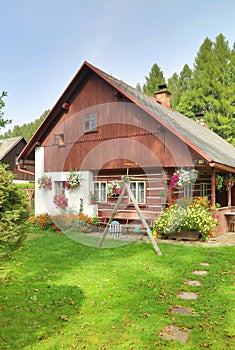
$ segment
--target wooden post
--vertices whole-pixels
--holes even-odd
[[[215,206],[216,202],[216,190],[215,192],[216,184],[216,177],[215,168],[212,168],[211,175],[211,205],[214,206]]]
[[[104,240],[108,231],[110,224],[113,220],[115,215],[116,214],[121,203],[123,199],[125,192],[126,194],[126,189],[123,187],[122,191],[115,206],[112,214],[106,226],[104,231],[98,244],[99,249],[101,247]]]
[[[140,210],[133,194],[129,186],[129,181],[130,180],[126,179],[122,182],[124,182],[124,187],[128,193],[131,200],[138,214],[140,219],[147,231],[147,233],[155,250],[155,251],[160,257],[162,254],[156,242],[148,225]]]

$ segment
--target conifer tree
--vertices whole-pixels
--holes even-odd
[[[149,71],[149,76],[145,76],[146,82],[143,86],[143,92],[150,96],[155,96],[155,92],[159,90],[159,88],[158,86],[165,83],[166,82],[162,71],[159,66],[155,63],[152,67],[150,73]]]

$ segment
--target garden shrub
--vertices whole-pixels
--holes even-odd
[[[199,232],[202,239],[206,240],[208,237],[211,230],[218,224],[218,220],[214,217],[209,210],[210,206],[208,200],[205,198],[198,197],[200,198],[195,198],[188,202],[184,201],[177,201],[158,216],[154,221],[154,229],[158,232],[167,236],[178,232],[185,231],[195,231]]]
[[[7,170],[7,165],[0,163],[0,256],[10,253],[13,249],[17,248],[23,240],[25,236],[25,222],[29,215],[29,202],[27,194],[24,190],[19,188],[13,182],[14,177],[15,177],[13,173]]]

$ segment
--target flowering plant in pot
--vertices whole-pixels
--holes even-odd
[[[108,193],[109,197],[116,197],[120,195],[122,188],[121,184],[116,180],[114,181],[110,184],[108,184]]]
[[[56,206],[56,207],[64,209],[68,207],[68,198],[64,195],[66,194],[55,194],[53,200],[53,201]]]
[[[170,182],[170,188],[174,190],[178,190],[182,188],[189,183],[192,182],[190,175],[190,172],[183,169],[179,169],[181,170],[178,170],[172,174]]]
[[[70,171],[70,172],[67,177],[65,184],[65,186],[67,190],[75,188],[80,186],[80,175],[75,171]]]
[[[49,177],[46,175],[43,176],[38,179],[38,184],[40,189],[43,188],[51,190],[52,188],[52,182],[51,177]]]

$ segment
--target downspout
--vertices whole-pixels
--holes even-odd
[[[17,166],[17,170],[20,172],[30,175],[35,176],[35,173],[28,171],[24,169],[21,169],[20,165],[21,167],[21,164],[18,160]]]

